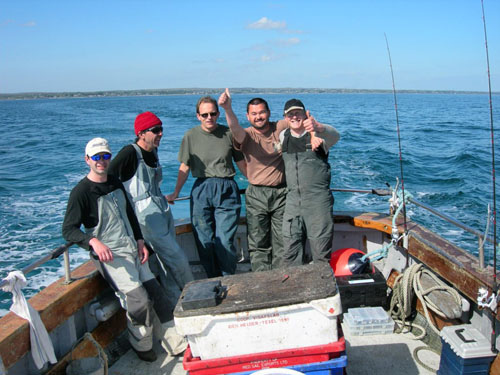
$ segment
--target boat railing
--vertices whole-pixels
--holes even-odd
[[[480,265],[480,269],[485,267],[484,258],[484,249],[483,245],[484,241],[492,244],[496,243],[494,239],[486,234],[474,229],[459,221],[437,210],[432,207],[413,198],[409,198],[409,202],[427,210],[438,217],[456,226],[473,235],[477,237],[478,243],[478,256]]]
[[[447,215],[432,207],[409,196],[408,201],[430,212],[434,215],[475,236],[476,236],[478,243],[478,253],[479,265],[481,269],[485,268],[484,255],[484,243],[485,241],[494,245],[495,241],[492,237],[473,228],[448,215]],[[380,196],[391,196],[393,191],[385,189],[373,189],[369,190],[355,189],[341,189],[331,188],[330,191],[335,192],[350,192],[370,194],[374,194]]]
[[[493,238],[484,234],[445,214],[428,205],[421,202],[413,198],[409,198],[408,201],[426,210],[446,221],[477,237],[479,242],[479,263],[481,268],[484,268],[484,253],[482,243],[483,241],[487,241],[490,243],[494,243]],[[71,275],[69,248],[75,243],[69,242],[56,248],[51,251],[46,255],[25,267],[21,270],[25,275],[47,262],[47,261],[58,258],[62,253],[64,255],[65,283],[71,283],[72,280]],[[335,192],[360,193],[367,194],[372,194],[380,196],[388,196],[392,195],[392,191],[385,189],[362,189],[340,188],[331,188],[330,191]],[[190,196],[185,196],[179,197],[174,201],[181,201],[190,199]],[[2,279],[0,282],[0,289],[8,282]],[[240,189],[240,194],[244,194],[246,189]]]
[[[64,254],[65,281],[65,283],[71,283],[71,274],[69,254],[69,248],[75,243],[67,242],[67,243],[56,248],[51,251],[46,255],[25,267],[21,271],[26,275],[40,266],[49,261],[58,258],[62,254]],[[1,279],[0,284],[0,289],[7,284],[7,281]]]

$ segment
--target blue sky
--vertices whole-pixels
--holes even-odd
[[[1,0],[0,5],[0,93],[47,91],[51,92],[205,87],[209,88],[232,87],[296,87],[374,89],[390,89],[392,85],[384,32],[389,41],[397,89],[470,90],[487,91],[487,72],[480,0],[379,0],[241,1],[153,0],[135,1],[127,0],[45,1]],[[500,0],[484,0],[487,25],[492,88],[500,92]]]

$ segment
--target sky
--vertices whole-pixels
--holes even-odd
[[[123,90],[145,89],[246,87],[261,88],[311,88],[392,89],[391,73],[385,35],[388,41],[397,90],[439,90],[488,91],[488,80],[481,0],[268,0],[237,1],[159,0],[80,0],[0,0],[0,93]],[[492,91],[500,91],[500,0],[484,0],[488,42]]]

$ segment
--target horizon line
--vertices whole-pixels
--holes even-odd
[[[0,93],[0,99],[17,98],[49,97],[55,98],[60,97],[117,96],[127,94],[133,94],[133,96],[160,94],[170,95],[179,94],[211,94],[223,92],[225,88],[217,88],[189,87],[187,88],[138,89],[99,90],[85,91],[42,91],[22,92]],[[281,88],[229,87],[233,94],[258,93],[283,93],[292,91],[304,93],[308,92],[313,93],[392,93],[393,89],[362,89],[340,88],[323,88],[285,87]],[[469,94],[488,94],[489,91],[440,89],[401,89],[395,91],[399,93],[446,93]],[[500,92],[491,92],[497,96]]]

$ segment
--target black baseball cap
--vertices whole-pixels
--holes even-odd
[[[296,99],[289,99],[285,104],[284,109],[284,113],[285,115],[292,110],[299,109],[305,111],[305,107],[303,103],[300,100]]]

